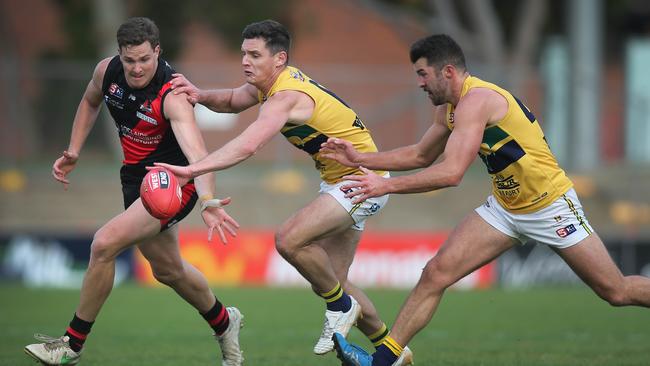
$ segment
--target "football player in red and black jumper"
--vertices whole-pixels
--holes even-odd
[[[146,172],[146,166],[158,161],[181,165],[200,160],[207,154],[204,142],[194,118],[193,109],[186,96],[169,93],[171,76],[174,71],[169,64],[160,57],[159,30],[149,18],[130,18],[117,31],[119,54],[98,63],[78,107],[73,124],[69,147],[53,164],[52,175],[66,187],[69,183],[67,176],[75,167],[82,147],[98,115],[102,102],[106,104],[115,122],[124,154],[121,179],[125,211],[111,219],[95,233],[91,247],[90,261],[82,285],[79,304],[64,335],[58,338],[36,335],[40,342],[25,347],[25,352],[43,363],[51,365],[76,364],[81,356],[83,345],[99,312],[111,291],[115,272],[115,259],[120,252],[135,245],[149,262],[156,279],[172,288],[201,314],[212,328],[221,347],[223,365],[241,365],[242,359],[238,338],[242,315],[237,308],[224,306],[211,291],[204,275],[180,256],[177,222],[187,216],[200,196],[202,217],[209,230],[209,237],[215,228],[222,242],[226,242],[226,232],[234,236],[239,225],[220,206],[230,203],[228,198],[220,201],[214,198],[215,191],[214,176],[203,176],[182,186],[182,209],[169,220],[157,220],[146,211],[139,197],[139,187]]]

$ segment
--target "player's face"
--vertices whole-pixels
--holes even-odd
[[[242,66],[246,82],[256,86],[262,85],[269,81],[274,75],[279,66],[283,66],[285,62],[281,59],[283,52],[278,52],[274,56],[266,46],[265,41],[261,38],[255,38],[253,39],[245,39],[242,44],[241,50],[242,54]]]
[[[139,45],[131,45],[120,48],[119,52],[127,83],[132,89],[141,89],[147,86],[155,74],[158,64],[158,57],[160,53],[160,46],[153,48],[150,42],[146,41]]]
[[[437,106],[447,103],[447,81],[443,76],[441,70],[436,70],[434,66],[429,66],[426,58],[422,57],[415,62],[413,66],[417,76],[418,86],[424,90],[433,104]]]

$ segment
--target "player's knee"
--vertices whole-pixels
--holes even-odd
[[[275,245],[276,249],[281,256],[286,259],[289,260],[294,257],[295,253],[295,247],[284,230],[280,229],[275,234]]]
[[[95,233],[91,247],[91,259],[96,260],[102,262],[108,262],[114,260],[119,253],[120,243],[115,239],[115,235],[113,235],[107,230],[103,230],[101,229]]]
[[[173,287],[173,285],[181,281],[184,275],[184,271],[182,265],[173,265],[168,264],[162,265],[151,263],[152,273],[155,279],[159,282],[168,286]]]
[[[435,291],[443,291],[454,283],[451,275],[445,271],[443,267],[436,258],[432,258],[426,265],[421,276],[420,280],[420,284]]]

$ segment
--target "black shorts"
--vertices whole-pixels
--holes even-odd
[[[140,197],[140,187],[143,179],[147,171],[143,167],[135,166],[123,165],[120,171],[120,176],[121,180],[124,204],[125,210]],[[161,232],[179,222],[191,212],[197,201],[198,197],[193,180],[192,180],[182,187],[182,199],[181,208],[175,216],[169,219],[160,220],[161,226]]]

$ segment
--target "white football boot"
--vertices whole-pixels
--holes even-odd
[[[238,366],[242,365],[244,358],[239,343],[239,334],[240,330],[243,326],[243,319],[244,317],[236,307],[227,307],[226,309],[229,315],[229,325],[225,332],[220,336],[214,335],[220,346],[222,354],[222,366]]]
[[[82,352],[78,353],[72,350],[69,345],[69,336],[63,336],[56,338],[40,334],[35,334],[34,338],[43,343],[29,344],[23,350],[30,356],[46,365],[74,365],[78,363]]]
[[[414,364],[413,357],[413,353],[408,347],[404,347],[402,352],[398,359],[391,365],[394,366],[403,366],[412,365]]]
[[[322,355],[334,350],[334,343],[332,339],[334,332],[337,332],[346,337],[352,327],[361,316],[361,307],[357,301],[350,295],[351,303],[351,307],[347,312],[326,310],[324,324],[322,332],[313,350],[315,354]]]

